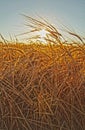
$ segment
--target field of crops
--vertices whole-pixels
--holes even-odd
[[[36,27],[34,31],[36,31],[36,28],[40,29],[41,26],[46,28],[50,35],[45,39],[48,44],[42,44],[42,42],[37,41],[32,43],[28,41],[29,44],[26,44],[12,41],[11,43],[8,42],[2,37],[0,44],[0,129],[3,130],[85,130],[85,46],[84,42],[78,35],[70,33],[72,35],[77,37],[81,42],[75,42],[73,41],[69,44],[62,41],[62,35],[59,34],[55,28],[45,22],[45,23],[30,18],[32,24]]]

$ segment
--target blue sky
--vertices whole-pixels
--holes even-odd
[[[0,0],[0,33],[6,38],[10,37],[9,36],[9,34],[14,35],[15,35],[21,32],[22,33],[24,26],[24,18],[19,14],[26,14],[26,15],[34,17],[37,14],[45,18],[53,24],[57,26],[57,24],[59,21],[70,28],[75,30],[75,31],[81,35],[85,36],[85,0]]]

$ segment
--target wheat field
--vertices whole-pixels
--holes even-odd
[[[27,17],[31,24],[32,32],[44,28],[49,32],[49,36],[45,39],[48,44],[43,44],[36,40],[36,42],[28,42],[29,44],[20,43],[15,41],[10,43],[1,36],[0,49],[0,129],[3,130],[85,130],[85,46],[84,42],[82,38],[76,34],[69,32],[72,37],[76,37],[79,41],[74,42],[74,40],[69,43],[62,40],[63,36],[58,32],[56,28],[55,28],[46,21],[39,21],[30,17]],[[34,38],[37,39],[38,35]]]

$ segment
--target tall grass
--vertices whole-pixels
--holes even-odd
[[[0,45],[0,129],[7,130],[65,130],[85,130],[85,46],[84,42],[82,38],[76,34],[69,32],[71,36],[75,36],[81,41],[79,42],[73,41],[70,43],[65,42],[62,35],[58,31],[58,30],[45,20],[39,21],[33,18],[26,16],[28,21],[27,22],[27,26],[31,27],[33,32],[43,29],[46,29],[49,33],[46,39],[47,43],[46,45],[40,42],[36,39],[40,36],[33,37],[37,40],[35,43],[28,40],[28,45],[22,43],[14,42],[8,43],[1,35],[2,39]]]

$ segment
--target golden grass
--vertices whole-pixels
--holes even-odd
[[[7,130],[64,130],[85,130],[85,45],[82,39],[79,38],[82,43],[78,43],[74,42],[70,44],[65,43],[61,40],[60,36],[62,37],[53,26],[49,24],[45,24],[34,19],[30,18],[35,26],[38,21],[38,25],[36,28],[40,29],[39,24],[45,27],[51,33],[47,40],[48,44],[46,45],[37,42],[34,44],[28,44],[10,43],[12,44],[7,43],[3,40],[0,45],[0,129]]]

